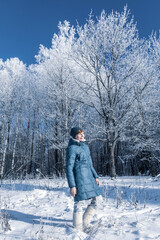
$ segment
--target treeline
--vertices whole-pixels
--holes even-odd
[[[10,177],[14,178],[30,176],[34,177],[38,174],[42,176],[65,176],[65,152],[68,142],[70,129],[74,126],[79,126],[83,128],[90,148],[94,166],[99,174],[112,176],[121,175],[150,174],[154,176],[160,172],[160,143],[159,139],[160,133],[160,96],[159,92],[160,88],[159,82],[160,70],[160,38],[153,34],[146,39],[140,39],[135,25],[125,6],[123,13],[113,12],[107,15],[104,10],[99,17],[95,19],[91,15],[84,26],[70,26],[69,22],[59,23],[59,33],[53,35],[51,49],[40,44],[40,49],[36,56],[36,63],[28,67],[16,57],[6,61],[0,60],[0,175],[1,179]]]

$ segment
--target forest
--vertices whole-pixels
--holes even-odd
[[[28,66],[16,57],[5,60],[0,59],[0,179],[10,178],[14,179],[38,176],[42,177],[65,176],[65,160],[66,150],[70,136],[70,129],[75,126],[83,127],[86,141],[90,149],[94,167],[100,176],[109,176],[113,177],[125,175],[148,175],[155,176],[160,173],[160,53],[160,35],[154,32],[146,39],[140,38],[136,24],[127,7],[121,12],[112,12],[108,14],[103,10],[100,16],[96,18],[90,14],[84,25],[71,26],[69,21],[59,22],[58,33],[54,33],[50,49],[40,44],[35,63]]]

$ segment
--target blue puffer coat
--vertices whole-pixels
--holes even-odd
[[[74,201],[78,201],[87,199],[100,195],[100,189],[95,179],[99,177],[98,176],[93,166],[89,148],[85,143],[86,142],[79,142],[71,138],[68,145],[66,153],[66,173],[69,187],[72,188],[72,187],[76,187],[77,191],[77,193],[74,198]]]

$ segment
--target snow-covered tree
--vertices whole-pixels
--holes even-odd
[[[73,62],[69,57],[69,53],[72,51],[72,47],[74,42],[74,38],[75,32],[73,27],[70,27],[69,23],[65,20],[64,24],[59,23],[59,33],[54,35],[52,41],[52,45],[49,49],[41,45],[39,53],[36,57],[38,63],[29,67],[31,71],[35,77],[36,86],[37,90],[37,102],[43,121],[44,119],[43,133],[45,133],[46,143],[48,142],[45,147],[45,156],[48,155],[49,149],[54,149],[54,155],[52,158],[53,164],[57,174],[60,172],[64,172],[65,158],[65,148],[66,148],[69,136],[68,135],[70,129],[74,121],[74,114],[76,114],[77,109],[77,105],[71,100],[71,96],[76,96],[76,85],[73,79],[73,75],[71,70]],[[45,157],[47,162],[48,157]]]
[[[1,87],[1,95],[2,97],[0,102],[1,106],[1,110],[0,114],[1,120],[1,129],[2,127],[1,134],[1,167],[0,172],[2,178],[5,172],[6,167],[8,172],[10,169],[13,172],[15,165],[15,156],[16,154],[18,137],[20,132],[20,128],[23,112],[23,108],[25,108],[25,98],[27,90],[26,87],[26,66],[17,58],[9,59],[2,63],[0,70]],[[9,165],[12,168],[8,168]]]
[[[89,105],[96,110],[102,120],[102,129],[98,131],[103,136],[103,140],[106,139],[107,148],[109,153],[110,167],[110,175],[115,178],[116,174],[114,153],[117,141],[127,140],[126,135],[127,128],[133,121],[137,115],[138,103],[138,99],[142,97],[147,91],[147,87],[152,83],[154,76],[154,68],[148,52],[149,47],[147,41],[139,39],[138,32],[134,23],[133,18],[129,19],[129,12],[125,6],[123,13],[113,12],[108,15],[103,10],[99,18],[95,22],[91,14],[86,24],[82,27],[78,26],[77,32],[78,36],[77,42],[75,46],[73,59],[86,72],[90,73],[91,78],[86,78],[81,84],[81,86],[85,91],[89,97]]]

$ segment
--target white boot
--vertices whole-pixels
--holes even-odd
[[[84,232],[87,232],[90,228],[91,227],[90,223],[94,214],[96,213],[96,209],[92,208],[94,207],[88,206],[84,214],[83,215],[83,228]]]
[[[73,225],[77,230],[82,231],[82,212],[73,212]]]

